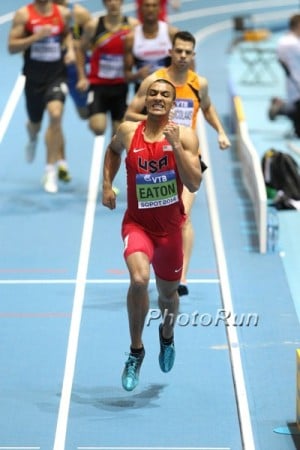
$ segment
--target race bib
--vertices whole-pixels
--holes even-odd
[[[40,41],[33,43],[31,47],[30,54],[31,59],[39,61],[48,62],[58,61],[61,57],[61,48],[60,41],[56,37],[50,36]]]
[[[123,56],[119,55],[101,55],[100,58],[99,72],[98,73],[99,78],[113,79],[118,78],[123,78],[124,76],[124,69]]]
[[[194,104],[193,100],[189,99],[175,99],[174,115],[172,116],[172,120],[177,124],[191,127],[192,125],[193,116],[194,108]]]
[[[176,179],[176,175],[174,170],[152,174],[136,174],[136,190],[138,205],[138,209],[145,209],[166,206],[178,202],[178,195]]]

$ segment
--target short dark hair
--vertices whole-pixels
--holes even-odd
[[[147,96],[149,91],[153,85],[154,84],[158,82],[159,83],[164,83],[170,85],[172,87],[173,95],[173,100],[175,100],[176,96],[176,89],[174,85],[168,80],[161,78],[154,80],[148,87],[147,92]]]
[[[196,44],[196,42],[195,37],[188,31],[178,31],[174,36],[172,42],[172,46],[176,45],[175,44],[175,41],[178,39],[189,42],[192,42],[194,48]]]
[[[299,26],[300,22],[300,14],[295,14],[291,16],[289,22],[289,28],[290,30],[294,30],[295,28]]]

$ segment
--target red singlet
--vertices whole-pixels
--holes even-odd
[[[138,126],[133,137],[125,162],[127,173],[127,192],[128,206],[124,216],[122,227],[122,235],[125,246],[124,255],[126,259],[132,253],[140,251],[146,254],[153,266],[155,273],[161,278],[169,281],[180,279],[183,259],[182,244],[182,228],[185,218],[184,207],[181,197],[183,186],[178,174],[172,148],[169,142],[165,139],[161,141],[152,143],[145,141],[143,132],[146,122],[142,121]]]

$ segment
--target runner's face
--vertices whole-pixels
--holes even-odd
[[[159,12],[159,0],[143,0],[141,7],[141,13],[143,18],[143,22],[155,22],[158,20]]]
[[[177,68],[185,69],[190,67],[195,55],[193,44],[192,42],[180,40],[181,39],[176,39],[176,40],[172,49],[171,50],[171,56],[173,64],[175,64]]]
[[[121,11],[122,0],[105,0],[104,3],[109,14],[115,14],[119,15]]]
[[[169,115],[170,111],[174,104],[174,100],[175,94],[174,90],[169,83],[161,82],[154,82],[149,88],[147,92],[146,100],[146,104],[147,112],[157,116]]]

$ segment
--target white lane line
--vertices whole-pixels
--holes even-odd
[[[95,138],[93,152],[89,182],[88,195],[85,213],[79,259],[77,273],[71,320],[67,350],[65,369],[57,422],[53,450],[65,450],[65,444],[70,403],[75,368],[79,337],[80,328],[85,291],[88,266],[93,230],[96,206],[97,205],[98,189],[102,165],[104,141],[104,136],[99,136]]]
[[[121,447],[85,447],[79,446],[81,447],[77,447],[77,450],[231,450],[230,447],[173,447]]]
[[[229,347],[231,367],[239,421],[243,450],[255,450],[255,444],[245,380],[239,341],[236,327],[227,327],[226,330]],[[212,170],[209,170],[205,176],[205,181],[207,193],[210,218],[212,229],[216,255],[217,262],[219,269],[220,286],[223,308],[235,314],[233,306],[229,278],[225,253],[223,242],[214,183]],[[198,129],[204,161],[211,167],[204,120],[203,115],[199,116]],[[225,21],[205,28],[195,34],[197,45],[209,36],[229,27],[228,21]]]
[[[300,149],[299,145],[295,145],[295,143],[290,141],[288,141],[287,144],[288,148],[294,152],[298,155],[300,155]]]
[[[229,347],[232,375],[237,405],[243,450],[255,450],[255,446],[248,401],[239,343],[237,331],[235,327],[226,327],[227,338]],[[220,280],[220,285],[222,302],[224,309],[230,311],[234,314],[229,278],[225,253],[223,242],[214,181],[212,173],[212,168],[205,175],[205,185],[207,193],[209,211],[216,256]],[[201,147],[203,158],[208,167],[213,168],[210,160],[206,134],[203,116],[200,115],[198,125],[198,132],[200,137]]]
[[[0,285],[15,285],[20,284],[18,285],[29,284],[39,284],[37,285],[43,284],[47,285],[48,284],[76,284],[78,279],[27,279],[29,280],[23,279],[8,279],[6,280],[0,280]],[[86,279],[84,284],[129,284],[130,279]],[[187,282],[189,284],[218,284],[221,280],[212,278],[211,279],[188,279]],[[155,284],[155,279],[150,279],[150,284]]]
[[[0,25],[3,25],[4,23],[12,21],[14,14],[14,12],[10,12],[1,16],[0,17]]]
[[[8,126],[17,104],[23,91],[25,82],[25,78],[23,75],[19,75],[12,90],[2,115],[0,119],[0,144],[2,141]]]
[[[121,447],[84,447],[80,446],[82,447],[77,447],[77,450],[232,450],[228,447],[173,447]]]

